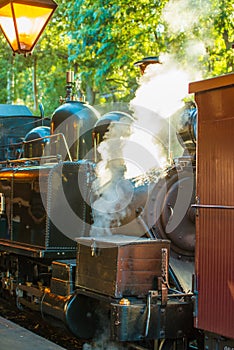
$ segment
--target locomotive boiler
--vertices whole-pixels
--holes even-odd
[[[221,268],[229,289],[223,296],[228,297],[227,320],[221,328],[216,317],[212,324],[209,312],[213,315],[210,303],[215,300],[217,307],[221,307],[222,287],[227,287],[219,273],[225,248],[231,261],[233,244],[231,233],[232,197],[221,180],[215,193],[226,193],[228,199],[214,208],[215,202],[211,200],[211,208],[205,209],[210,195],[203,181],[203,152],[207,152],[207,164],[212,169],[214,136],[208,150],[205,142],[206,116],[210,122],[213,115],[217,121],[231,121],[231,94],[233,90],[233,75],[223,78],[191,84],[190,92],[195,92],[199,118],[203,118],[197,134],[197,107],[193,104],[186,106],[181,116],[181,124],[177,135],[184,152],[164,169],[152,169],[141,176],[124,179],[124,164],[120,162],[110,162],[119,175],[113,187],[111,179],[98,189],[95,187],[99,157],[98,149],[114,124],[127,129],[133,121],[131,114],[115,111],[101,116],[94,108],[83,102],[68,97],[62,105],[56,109],[50,121],[50,127],[43,125],[26,130],[22,143],[17,143],[15,157],[2,156],[0,174],[1,224],[0,239],[1,293],[13,296],[19,308],[27,307],[41,313],[49,321],[58,320],[77,337],[90,340],[104,338],[104,348],[111,349],[118,345],[127,349],[214,349],[233,348],[233,327],[231,312],[233,308],[233,285],[232,264],[226,258]],[[214,221],[211,210],[219,210],[216,239],[227,234],[227,243],[217,255],[214,249],[216,242],[211,233],[217,228],[211,225],[209,240],[213,242],[210,248],[205,234],[209,220]],[[218,161],[229,148],[225,146],[219,150],[217,146],[216,170],[211,177],[211,170],[205,169],[214,185],[222,165],[229,164],[227,155],[223,163]],[[223,109],[224,115],[212,105],[206,108],[207,100],[203,101],[204,93],[212,101],[213,92]],[[199,202],[195,182],[197,173],[198,189],[207,196]],[[112,219],[110,208],[114,201],[117,216]],[[226,167],[228,183],[232,180],[231,167]],[[107,216],[109,221],[96,225],[96,217],[101,219]],[[220,232],[221,223],[227,219],[224,232]],[[115,189],[114,198],[108,196],[110,188]],[[198,221],[199,240],[195,231],[195,221]],[[199,157],[197,166],[197,141],[202,145],[198,152]],[[94,210],[97,199],[101,205]],[[202,269],[204,263],[207,270],[204,274]],[[225,144],[224,134],[220,140]],[[101,206],[109,202],[109,207]]]

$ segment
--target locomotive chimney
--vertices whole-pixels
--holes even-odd
[[[150,64],[161,64],[160,60],[159,62],[159,57],[157,56],[149,56],[151,57],[146,57],[141,60],[134,63],[135,68],[136,67],[139,67],[142,75],[144,74],[146,67]]]
[[[74,100],[74,91],[73,93],[74,87],[74,72],[70,70],[66,72],[66,99],[65,97],[66,102]]]
[[[66,102],[77,101],[81,102],[85,102],[85,97],[81,89],[81,80],[79,79],[75,79],[74,75],[74,71],[70,70],[66,72],[66,95],[64,99],[61,95],[60,98],[60,103],[62,104]]]

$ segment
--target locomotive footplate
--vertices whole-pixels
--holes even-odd
[[[119,342],[126,342],[146,340],[167,339],[177,339],[185,337],[191,338],[194,333],[192,312],[193,314],[193,308],[191,296],[183,295],[176,297],[174,293],[172,298],[169,293],[167,303],[162,305],[162,298],[156,291],[150,291],[147,298],[137,298],[133,297],[116,299],[86,290],[78,290],[76,300],[74,305],[76,310],[76,332],[72,331],[82,338],[88,337],[95,334],[100,334],[104,331],[109,333],[111,340]],[[82,314],[88,315],[88,319],[79,320],[79,316],[82,308]],[[89,332],[87,324],[93,324]],[[84,332],[82,335],[82,328]]]
[[[17,242],[12,242],[9,240],[2,240],[0,243],[0,251],[2,251],[12,253],[16,255],[21,255],[34,258],[40,258],[59,259],[57,258],[66,259],[72,259],[76,253],[75,248],[59,249],[48,249],[44,247],[36,246],[32,246],[25,244],[21,244]]]
[[[121,303],[111,303],[111,335],[114,341],[136,341],[144,339],[177,339],[185,336],[188,337],[193,333],[192,314],[192,305],[191,301],[169,300],[166,306],[162,306],[161,301],[153,302],[149,304],[141,301],[137,301],[129,300],[129,303],[125,301],[125,305],[121,305]]]

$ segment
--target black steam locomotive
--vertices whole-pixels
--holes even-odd
[[[83,102],[67,99],[54,113],[50,121],[44,120],[41,126],[38,118],[22,113],[18,115],[2,115],[0,187],[0,245],[1,295],[9,294],[14,297],[19,308],[27,307],[39,312],[49,320],[60,320],[72,334],[83,339],[105,338],[106,349],[112,348],[112,344],[118,344],[127,349],[215,349],[234,349],[233,337],[224,333],[214,332],[207,327],[196,327],[197,309],[197,284],[195,250],[195,222],[198,209],[195,194],[197,109],[191,106],[184,111],[178,137],[184,150],[183,154],[159,174],[157,169],[136,178],[129,179],[132,191],[125,215],[118,220],[110,220],[107,234],[94,234],[101,228],[94,225],[93,203],[99,198],[104,199],[102,192],[93,192],[93,184],[96,179],[96,167],[99,156],[98,147],[113,124],[132,123],[132,115],[121,112],[110,112],[101,117],[95,109]],[[8,118],[11,118],[11,126],[17,125],[18,129],[9,126]],[[102,217],[101,209],[98,216]]]

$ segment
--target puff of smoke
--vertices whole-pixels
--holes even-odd
[[[171,154],[170,150],[171,138],[172,133],[176,134],[176,130],[172,130],[171,120],[170,119],[184,104],[183,99],[188,96],[189,73],[181,68],[170,55],[165,55],[160,58],[162,64],[152,64],[147,66],[144,74],[139,80],[139,86],[135,94],[135,98],[130,103],[130,107],[133,112],[135,119],[131,140],[139,138],[139,131],[143,129],[147,137],[141,137],[141,142],[154,156],[154,164],[149,164],[148,169],[153,166],[162,168],[166,166],[166,162],[170,160]]]
[[[176,33],[181,32],[190,31],[193,26],[199,24],[200,16],[212,11],[211,0],[197,0],[193,1],[189,0],[170,0],[166,5],[162,13],[162,16],[166,22],[167,22],[171,32]]]
[[[194,81],[202,78],[199,69],[195,69],[195,67],[199,67],[199,61],[208,57],[206,46],[212,46],[212,40],[209,33],[209,28],[206,26],[201,27],[200,23],[202,18],[208,17],[209,19],[208,25],[212,26],[212,20],[219,10],[212,7],[212,2],[209,0],[198,0],[193,1],[189,0],[170,0],[166,5],[162,13],[162,18],[167,24],[169,32],[178,35],[181,33],[188,33],[187,38],[185,37],[183,45],[187,59],[187,69],[194,74]],[[201,32],[200,35],[202,39],[200,41],[193,33],[193,28],[198,28]],[[197,29],[194,31],[197,32]]]
[[[105,135],[104,139],[98,147],[98,151],[101,155],[102,159],[97,166],[97,178],[94,182],[92,188],[95,197],[97,197],[92,204],[93,224],[90,232],[90,236],[94,236],[111,235],[111,229],[110,229],[112,222],[116,226],[120,225],[121,219],[127,215],[129,200],[130,202],[133,192],[133,187],[129,181],[123,178],[126,170],[126,166],[124,161],[123,152],[124,143],[130,134],[131,124],[123,117],[121,122],[115,123],[111,123],[108,131]]]
[[[111,225],[119,226],[128,213],[128,205],[131,201],[134,191],[130,182],[124,179],[126,171],[126,158],[130,158],[129,153],[126,152],[127,146],[135,144],[135,148],[139,150],[136,154],[136,158],[132,159],[132,163],[138,163],[138,168],[144,173],[153,167],[162,168],[166,162],[161,153],[161,149],[166,149],[167,145],[161,145],[156,142],[155,136],[165,125],[167,119],[180,108],[183,104],[182,100],[187,94],[189,78],[187,73],[181,70],[167,58],[162,65],[149,65],[146,69],[145,73],[140,80],[140,85],[135,94],[135,98],[131,101],[130,106],[134,113],[135,120],[133,124],[130,124],[123,119],[123,123],[111,123],[103,141],[98,148],[103,160],[97,164],[97,179],[93,185],[93,191],[97,197],[92,206],[93,218],[94,222],[91,229],[90,236],[111,235]],[[143,160],[140,159],[143,154]],[[147,159],[146,163],[142,162]]]
[[[140,78],[139,83],[140,85],[136,92],[135,97],[130,104],[139,125],[144,125],[145,128],[150,130],[157,131],[159,123],[164,119],[168,118],[180,108],[183,104],[183,100],[188,94],[188,84],[190,80],[189,74],[184,70],[180,69],[179,65],[173,61],[169,54],[161,57],[162,64],[152,64],[147,67],[144,75]],[[148,111],[149,115],[141,113],[142,108]]]

